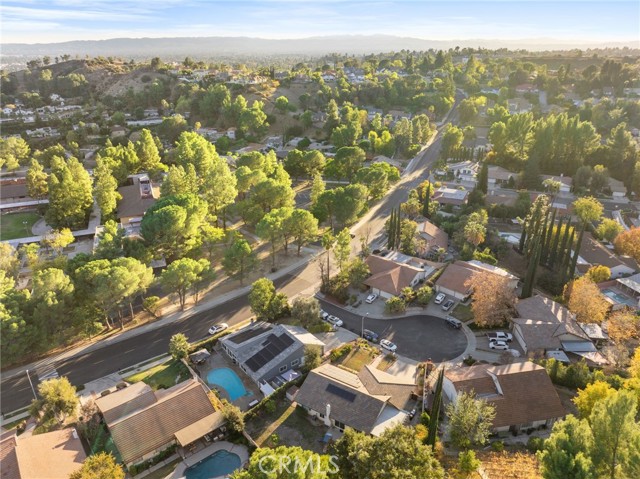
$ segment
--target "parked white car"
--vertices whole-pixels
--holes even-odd
[[[498,332],[490,332],[486,334],[490,341],[505,341],[510,342],[513,338],[512,334],[501,331],[496,331]]]
[[[328,315],[326,319],[325,320],[331,324],[337,327],[342,327],[344,323],[343,322],[342,320],[337,317],[333,315]]]
[[[220,324],[212,326],[208,331],[210,335],[214,335],[219,333],[225,330],[229,327],[227,323],[220,323]]]
[[[500,350],[509,350],[509,345],[504,341],[490,341],[489,346],[491,349]]]
[[[440,304],[446,299],[446,295],[443,293],[439,293],[435,298],[435,304]]]
[[[373,303],[378,297],[378,294],[374,293],[370,294],[369,294],[366,299],[365,302],[369,304]]]
[[[385,339],[384,339],[380,341],[380,346],[385,349],[386,349],[391,352],[395,352],[397,349],[397,345],[390,341]]]

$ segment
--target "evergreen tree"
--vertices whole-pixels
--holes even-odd
[[[534,241],[532,249],[532,254],[529,259],[529,262],[524,284],[522,290],[521,298],[527,298],[532,296],[533,289],[535,282],[537,269],[540,258],[541,242],[539,236],[537,236]]]
[[[425,192],[423,202],[423,215],[427,218],[429,218],[430,214],[429,212],[430,204],[431,188],[431,184],[429,183]]]
[[[442,403],[442,393],[444,374],[444,368],[442,368],[439,373],[436,385],[434,398],[432,406],[428,430],[427,443],[434,451],[436,442],[439,418],[440,411]]]
[[[477,179],[478,181],[478,189],[486,194],[488,190],[488,164],[485,162],[483,162]]]
[[[564,218],[562,217],[558,220],[558,224],[556,228],[552,246],[551,246],[548,259],[547,258],[547,263],[550,267],[555,268],[555,261],[557,257],[558,253],[559,242],[562,231],[562,229]]]

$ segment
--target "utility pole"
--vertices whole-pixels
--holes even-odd
[[[38,399],[36,394],[35,389],[32,382],[29,374],[29,370],[26,370],[27,377],[29,381],[29,383],[31,387],[34,397],[35,401],[36,400]]]

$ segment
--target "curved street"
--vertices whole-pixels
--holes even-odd
[[[381,339],[387,339],[398,345],[397,354],[418,361],[423,361],[430,359],[436,362],[446,361],[460,356],[465,350],[468,343],[464,331],[447,326],[443,318],[424,314],[416,314],[403,317],[384,319],[364,318],[364,327],[378,334]],[[344,321],[344,327],[360,336],[363,322],[363,315],[348,311],[319,297],[322,309],[338,317]]]

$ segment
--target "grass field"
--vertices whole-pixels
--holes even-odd
[[[32,235],[31,228],[40,217],[39,215],[34,212],[21,212],[2,215],[0,218],[0,240],[9,240]]]
[[[132,383],[143,381],[155,390],[160,389],[166,389],[176,384],[189,378],[189,372],[185,366],[180,362],[173,359],[147,370],[125,378],[125,381]]]
[[[358,372],[366,365],[370,363],[377,355],[377,351],[372,349],[358,348],[354,348],[344,359],[341,363],[341,365],[348,368]]]

